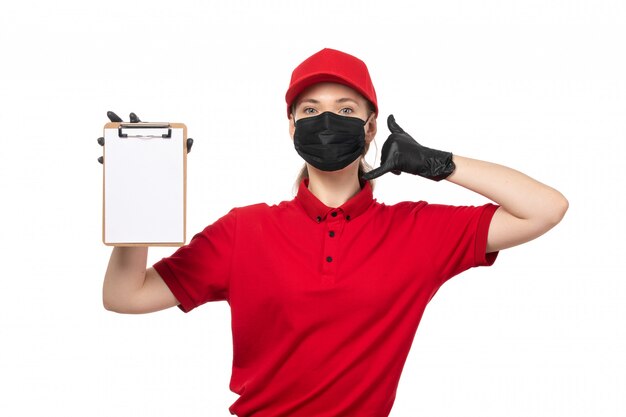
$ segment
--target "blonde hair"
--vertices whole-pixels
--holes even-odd
[[[359,180],[363,174],[373,169],[374,168],[365,161],[364,157],[367,153],[370,145],[366,143],[359,163],[358,174]],[[294,192],[296,193],[301,183],[304,179],[309,177],[308,168],[305,162],[300,170],[296,180],[294,184]],[[376,111],[374,106],[368,99],[367,101],[369,109],[368,118]],[[295,112],[296,99],[291,106],[291,114],[293,115]],[[370,180],[370,185],[373,190],[374,187],[374,180]]]

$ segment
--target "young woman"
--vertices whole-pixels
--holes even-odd
[[[558,223],[568,208],[568,201],[557,191],[507,167],[421,146],[390,117],[387,122],[391,134],[382,148],[381,167],[367,173],[362,158],[377,131],[377,98],[365,64],[353,56],[327,48],[307,59],[294,70],[286,96],[290,135],[305,164],[296,198],[273,206],[262,204],[236,208],[194,236],[190,243],[146,270],[147,248],[114,248],[104,280],[103,297],[106,309],[126,313],[146,313],[178,305],[185,313],[208,301],[227,300],[232,312],[233,362],[230,389],[241,396],[230,408],[231,413],[242,417],[315,416],[387,416],[392,408],[400,375],[425,306],[446,280],[472,267],[493,264],[499,251],[535,239]],[[478,207],[435,205],[421,201],[386,205],[374,200],[370,180],[387,172],[416,174],[435,181],[444,179],[474,191],[495,202]]]

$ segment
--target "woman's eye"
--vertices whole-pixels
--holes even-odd
[[[315,109],[311,108],[306,108],[302,111],[306,114],[313,114],[315,111]]]
[[[350,114],[354,111],[350,108],[342,108],[340,111],[341,114]]]

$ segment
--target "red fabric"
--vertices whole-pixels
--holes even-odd
[[[387,416],[392,407],[400,375],[424,310],[428,302],[447,279],[471,267],[492,264],[498,253],[485,254],[489,224],[497,206],[490,204],[478,207],[459,207],[429,204],[425,202],[404,202],[388,206],[373,199],[370,184],[366,183],[358,194],[338,209],[328,208],[309,192],[304,180],[295,199],[272,206],[261,204],[235,209],[193,237],[189,244],[153,265],[181,303],[180,307],[185,313],[208,301],[227,300],[232,308],[233,364],[230,389],[241,396],[229,409],[238,416],[271,417]]]
[[[343,84],[354,89],[374,105],[376,116],[378,115],[378,107],[376,93],[366,65],[363,61],[351,55],[333,49],[325,48],[303,61],[292,73],[290,84],[285,97],[287,105],[287,118],[291,112],[291,104],[298,95],[308,87],[314,84],[322,82],[335,82]]]

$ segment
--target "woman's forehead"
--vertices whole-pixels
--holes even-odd
[[[322,82],[310,86],[301,93],[296,101],[298,104],[303,101],[334,101],[338,100],[351,99],[359,103],[366,102],[365,98],[355,90],[345,85],[331,82]]]

